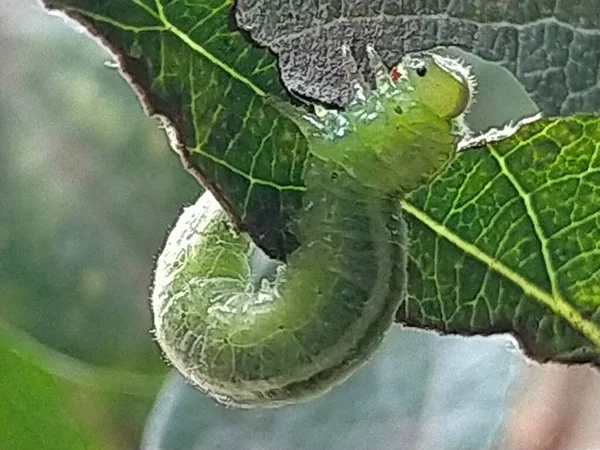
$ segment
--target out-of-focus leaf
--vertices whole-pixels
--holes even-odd
[[[20,348],[17,340],[0,327],[0,449],[5,450],[101,450],[109,448],[106,443],[100,441],[83,422],[80,418],[85,417],[85,412],[78,409],[77,397],[73,392],[73,385],[50,374],[40,367],[32,354]]]
[[[175,154],[171,152],[156,121],[145,117],[134,93],[118,73],[104,64],[110,57],[86,35],[74,32],[65,22],[49,15],[33,0],[2,0],[0,8],[0,54],[4,62],[0,67],[0,134],[2,145],[0,153],[0,308],[3,320],[25,331],[47,346],[91,364],[131,372],[160,373],[164,368],[157,349],[149,335],[151,324],[148,294],[153,258],[164,239],[165,233],[183,203],[191,201],[201,190],[196,181],[183,170]]]

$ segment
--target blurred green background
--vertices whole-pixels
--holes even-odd
[[[153,260],[180,208],[196,199],[202,189],[183,169],[155,120],[145,116],[135,94],[118,73],[109,55],[74,24],[46,14],[34,0],[0,0],[0,450],[90,449],[115,450],[274,449],[394,449],[447,450],[516,449],[523,423],[534,417],[539,434],[568,423],[579,428],[568,450],[598,443],[598,408],[584,401],[598,403],[598,377],[588,371],[576,371],[577,383],[563,369],[528,367],[509,338],[442,338],[434,334],[394,328],[374,360],[339,388],[313,402],[274,411],[236,411],[219,406],[185,384],[177,374],[170,374],[151,338],[148,296]],[[480,96],[471,116],[471,124],[482,129],[514,118],[515,107],[525,115],[536,108],[516,90],[517,102],[503,89],[486,89],[482,82]],[[566,412],[569,404],[584,412],[587,422],[573,420],[574,414],[542,414],[558,405]],[[489,65],[479,64],[479,77],[490,77],[487,85],[498,86],[500,74]],[[540,446],[527,445],[527,450],[559,450],[536,439]],[[523,398],[529,406],[522,410]]]
[[[116,449],[136,448],[144,418],[166,370],[149,332],[151,328],[148,299],[153,259],[181,206],[194,200],[201,188],[183,169],[177,157],[171,152],[156,120],[146,117],[134,93],[114,68],[109,68],[110,57],[102,48],[59,18],[47,15],[35,1],[1,0],[0,9],[0,322],[22,331],[48,349],[36,347],[51,367],[76,381],[72,387],[95,395],[91,410],[99,416],[93,425],[101,426]],[[12,448],[0,441],[0,448]]]

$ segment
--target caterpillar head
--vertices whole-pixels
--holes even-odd
[[[461,64],[458,60],[449,58],[433,53],[423,53],[416,56],[408,55],[402,59],[401,66],[414,91],[414,95],[425,105],[441,118],[450,119],[456,118],[466,113],[471,105],[475,89],[475,80],[467,66]]]
[[[304,117],[317,131],[311,135],[311,153],[324,160],[335,162],[366,186],[387,192],[409,192],[420,186],[445,167],[455,153],[458,141],[469,133],[464,121],[464,115],[471,104],[475,82],[468,69],[456,60],[431,53],[423,53],[417,56],[405,56],[398,65],[389,70],[383,63],[372,46],[367,46],[368,59],[375,76],[375,89],[369,89],[358,79],[353,79],[354,99],[346,110],[330,111],[315,107],[315,114]]]

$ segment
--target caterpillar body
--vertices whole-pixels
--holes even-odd
[[[454,61],[432,53],[404,57],[400,64],[388,72],[370,46],[367,51],[376,74],[376,89],[366,95],[368,87],[358,80],[353,83],[355,101],[343,112],[319,110],[312,116],[289,109],[291,118],[296,121],[309,142],[310,154],[304,177],[303,205],[292,225],[301,245],[290,255],[286,264],[279,267],[274,277],[255,283],[248,256],[255,245],[247,235],[232,233],[226,215],[209,193],[203,195],[196,204],[182,212],[157,261],[151,298],[156,338],[166,358],[191,382],[219,402],[241,407],[278,406],[313,397],[342,381],[371,356],[389,328],[406,288],[405,226],[398,202],[401,195],[425,183],[448,164],[457,149],[461,119],[472,98],[472,81],[465,69]]]

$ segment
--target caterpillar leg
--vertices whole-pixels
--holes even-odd
[[[369,85],[360,72],[356,61],[352,54],[349,46],[345,44],[341,48],[344,61],[343,66],[344,73],[352,91],[351,98],[349,105],[350,107],[364,102],[370,93],[371,90]]]
[[[314,105],[314,114],[306,115],[304,118],[312,124],[319,130],[317,136],[333,140],[343,136],[349,132],[351,128],[351,123],[345,112],[335,109],[327,109],[320,105]],[[341,48],[343,58],[342,69],[351,89],[351,99],[348,106],[350,108],[363,105],[367,113],[374,109],[369,107],[367,100],[371,93],[371,88],[362,75],[348,45],[344,44]]]
[[[394,81],[390,75],[390,72],[383,62],[379,55],[371,44],[366,44],[366,51],[368,58],[370,67],[373,71],[375,76],[375,83],[378,91],[385,91],[394,87]]]

